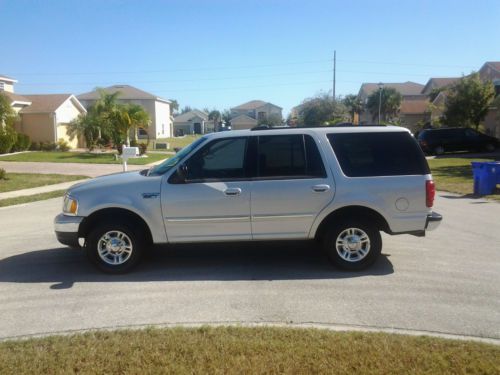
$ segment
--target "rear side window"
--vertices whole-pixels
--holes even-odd
[[[392,132],[390,133],[353,133],[327,134],[328,138],[343,171],[346,176],[353,177],[386,176],[409,175],[421,175],[430,173],[429,167],[421,150],[414,138],[408,132]]]
[[[258,143],[258,177],[263,178],[301,178],[322,177],[326,176],[322,160],[316,145],[311,136],[307,135],[274,135],[270,136],[259,136]]]

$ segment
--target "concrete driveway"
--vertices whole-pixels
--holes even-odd
[[[155,324],[226,323],[295,323],[368,328],[387,328],[452,334],[500,339],[500,204],[479,199],[460,198],[449,193],[438,193],[435,209],[444,215],[444,221],[440,228],[424,238],[408,236],[384,236],[384,254],[372,269],[359,273],[347,273],[332,268],[322,254],[309,245],[295,243],[248,245],[177,246],[169,249],[157,249],[130,275],[110,276],[99,273],[87,262],[83,252],[67,249],[57,243],[52,232],[52,219],[60,209],[61,201],[56,199],[0,209],[0,338],[94,328],[131,326]]]

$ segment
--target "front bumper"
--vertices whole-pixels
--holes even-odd
[[[425,229],[431,231],[437,228],[440,224],[442,220],[442,215],[439,214],[435,212],[430,213],[432,214],[427,215]]]
[[[69,216],[62,214],[60,214],[54,218],[54,227],[56,236],[58,240],[61,244],[66,245],[70,247],[80,247],[78,240],[78,236],[79,226],[83,219],[83,217],[73,216]]]

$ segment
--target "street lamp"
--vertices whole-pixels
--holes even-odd
[[[381,82],[378,83],[379,93],[379,100],[378,117],[378,124],[380,124],[381,110],[381,102],[382,90],[384,86],[385,85]]]

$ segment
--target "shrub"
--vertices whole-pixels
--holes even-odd
[[[1,168],[0,169],[0,180],[5,180],[6,178],[6,173],[5,169]]]
[[[57,150],[64,152],[69,151],[70,147],[67,141],[61,138],[61,139],[58,140],[57,145]]]
[[[55,151],[57,147],[57,144],[53,142],[40,142],[40,149],[43,151]]]
[[[16,142],[17,138],[17,134],[13,128],[14,127],[8,126],[3,126],[5,127],[0,126],[0,154],[6,153],[10,152],[10,151]]]
[[[140,155],[144,155],[146,153],[147,149],[147,144],[145,143],[140,143],[138,144],[139,150]]]
[[[19,133],[17,135],[17,139],[11,151],[25,151],[29,149],[31,145],[31,141],[28,135]]]
[[[41,150],[41,146],[39,142],[32,142],[29,148],[29,150],[34,151],[39,151]]]
[[[130,147],[139,147],[138,144],[139,143],[135,140],[133,138],[130,142]]]

